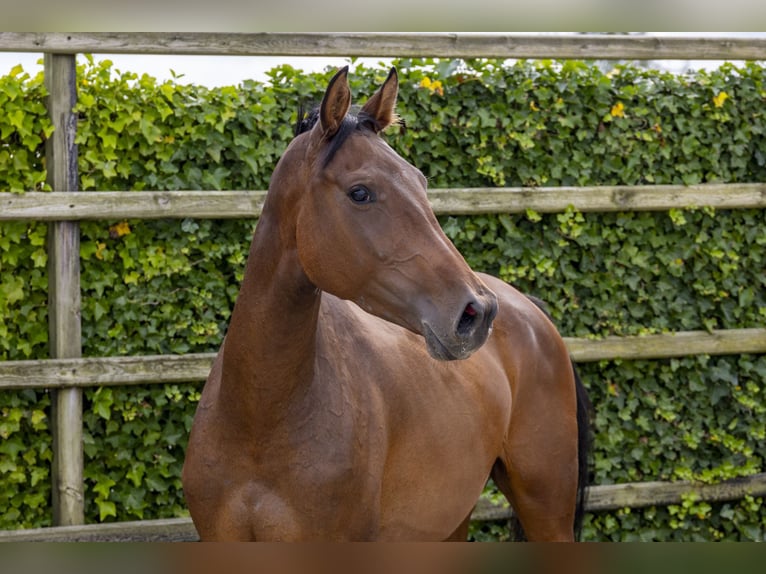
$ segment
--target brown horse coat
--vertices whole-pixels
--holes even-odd
[[[465,537],[468,518],[490,474],[513,506],[530,540],[572,540],[578,489],[578,413],[575,377],[564,343],[547,317],[524,295],[493,277],[475,274],[444,235],[427,202],[425,178],[377,135],[393,121],[398,82],[395,70],[356,116],[348,115],[351,97],[344,68],[330,82],[315,126],[294,139],[277,165],[252,243],[245,274],[228,331],[204,389],[193,424],[183,474],[184,491],[195,526],[203,540],[436,540]]]

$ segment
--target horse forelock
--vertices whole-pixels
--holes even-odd
[[[322,160],[323,167],[327,166],[352,133],[356,131],[368,131],[372,133],[379,131],[376,119],[361,110],[352,110],[342,121],[339,128],[327,142],[328,146],[324,149]],[[301,107],[298,114],[298,120],[295,127],[295,137],[312,130],[319,120],[319,113],[320,109],[318,106],[307,112]]]
[[[307,111],[305,105],[302,103],[299,108],[298,113],[298,117],[294,131],[294,136],[296,137],[311,130],[317,122],[319,118],[319,107],[317,106]]]

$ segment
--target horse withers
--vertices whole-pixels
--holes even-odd
[[[473,272],[439,226],[427,200],[425,176],[386,145],[379,133],[396,121],[397,75],[395,69],[357,114],[350,113],[351,96],[345,67],[332,78],[317,112],[305,121],[277,164],[250,249],[244,277],[227,332],[201,396],[191,432],[183,473],[183,487],[191,515],[201,540],[465,540],[471,513],[490,475],[511,504],[528,540],[574,540],[581,511],[581,494],[585,484],[583,391],[560,335],[545,314],[530,299],[496,278]]]

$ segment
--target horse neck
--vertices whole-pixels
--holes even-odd
[[[294,243],[294,235],[279,228],[280,214],[269,212],[266,205],[253,238],[243,280],[223,347],[222,379],[221,383],[222,403],[232,410],[233,421],[255,421],[268,426],[281,417],[298,391],[308,386],[313,378],[317,320],[321,294],[309,281],[300,265]]]

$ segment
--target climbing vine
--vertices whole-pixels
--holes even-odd
[[[680,76],[620,64],[607,73],[587,62],[517,62],[403,59],[396,62],[400,75],[400,126],[388,129],[386,138],[396,150],[425,173],[432,187],[558,186],[766,181],[766,93],[764,67],[754,64]],[[766,217],[763,210],[716,211],[702,208],[654,213],[534,213],[441,217],[443,228],[475,269],[490,272],[546,300],[564,336],[588,337],[764,326],[766,319],[764,260]],[[78,137],[81,190],[266,189],[274,164],[289,141],[301,102],[319,99],[331,72],[308,74],[284,65],[271,70],[267,83],[248,81],[237,87],[211,89],[114,70],[112,63],[89,61],[78,69]],[[764,471],[766,357],[745,355],[646,361],[605,361],[579,366],[595,407],[594,483],[600,484],[656,480],[715,481]],[[83,350],[85,356],[215,352],[223,336],[237,292],[255,220],[130,221],[82,222],[81,239]],[[180,478],[184,450],[201,383],[87,389],[85,410],[86,510],[88,521],[151,519],[185,514]],[[1,529],[50,525],[50,398],[45,390],[0,393],[0,483]],[[38,359],[47,357],[47,226],[31,221],[0,223],[0,360]],[[678,505],[588,515],[584,530],[588,540],[763,540],[765,515],[762,499],[749,497],[737,502],[710,504],[688,498]],[[16,67],[0,79],[0,190],[9,191],[45,190],[44,143],[52,132],[45,114],[43,82]],[[350,77],[356,100],[364,99],[385,78],[387,68],[358,66]],[[475,539],[498,539],[506,534],[497,524],[474,525]]]

